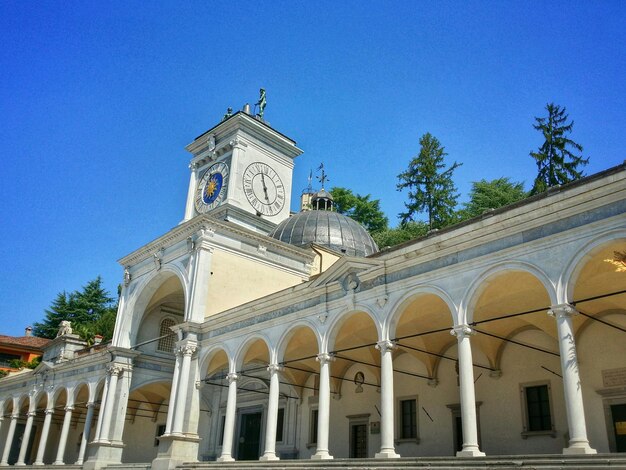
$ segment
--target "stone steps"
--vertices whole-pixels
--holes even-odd
[[[626,470],[626,454],[602,454],[590,456],[566,456],[558,454],[551,455],[494,456],[469,458],[445,457],[430,457],[406,458],[382,460],[370,459],[337,459],[320,461],[308,460],[285,460],[265,462],[257,461],[219,462],[202,462],[186,463],[177,467],[177,470],[215,470],[219,468],[227,470],[261,470],[265,469],[278,470],[314,469],[361,470],[365,469],[378,470],[422,469],[427,468],[442,470],[477,469],[498,470],[512,469],[535,470],[552,470],[563,469],[582,470],[617,469]]]

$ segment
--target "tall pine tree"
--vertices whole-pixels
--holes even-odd
[[[408,169],[398,176],[400,182],[396,185],[398,190],[409,189],[408,196],[409,201],[405,203],[407,211],[399,214],[402,224],[413,221],[416,214],[426,212],[428,219],[428,229],[441,228],[453,221],[456,202],[459,195],[452,179],[452,174],[461,164],[454,162],[447,170],[444,161],[445,152],[439,141],[428,132],[420,138],[420,153],[410,161]]]
[[[548,117],[535,117],[536,124],[532,126],[543,134],[544,142],[537,152],[530,152],[530,156],[534,159],[539,170],[530,194],[536,194],[544,191],[553,186],[560,185],[579,179],[583,176],[581,168],[587,164],[589,159],[582,156],[583,147],[568,137],[572,130],[574,121],[567,123],[569,117],[566,113],[566,109],[549,102],[546,106]]]
[[[66,320],[71,322],[74,333],[80,335],[82,339],[91,342],[95,334],[100,334],[104,336],[104,341],[112,338],[117,306],[107,290],[102,285],[102,280],[99,275],[97,278],[89,282],[80,291],[68,292],[64,291],[59,293],[49,308],[45,310],[45,317],[42,322],[35,322],[33,332],[35,336],[52,339],[56,337],[61,321]]]

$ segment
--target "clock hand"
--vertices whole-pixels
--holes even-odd
[[[270,202],[269,199],[267,189],[267,187],[265,183],[264,175],[262,172],[261,174],[263,189],[266,201],[269,203]]]

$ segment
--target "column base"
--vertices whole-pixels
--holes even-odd
[[[88,451],[89,455],[83,466],[83,470],[99,470],[109,465],[120,464],[124,445],[122,442],[118,441],[114,442],[106,441],[100,441],[98,442],[94,442],[88,445]]]
[[[579,441],[575,442],[577,441],[570,440],[569,447],[563,449],[563,455],[582,455],[597,454],[596,450],[590,447],[588,440]]]
[[[235,460],[232,456],[228,455],[226,456],[221,456],[215,460],[218,462],[234,462]]]
[[[172,470],[183,463],[190,461],[190,456],[197,456],[199,443],[200,439],[195,435],[176,435],[170,434],[159,438],[159,446],[157,456],[152,462],[151,467],[152,470]]]
[[[330,460],[334,458],[334,457],[329,454],[328,451],[320,451],[315,454],[311,456],[311,460]]]
[[[393,459],[402,457],[398,454],[392,449],[388,449],[384,450],[380,450],[382,451],[375,454],[375,458],[380,459]]]
[[[274,453],[268,453],[266,454],[265,454],[259,458],[259,461],[277,461],[281,459]]]
[[[473,449],[469,448],[471,449],[464,449],[460,451],[457,451],[456,456],[459,457],[483,457],[487,455],[483,452],[482,452],[477,448]]]

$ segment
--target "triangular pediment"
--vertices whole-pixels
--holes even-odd
[[[338,260],[329,268],[312,281],[310,285],[313,288],[333,283],[337,281],[342,282],[351,274],[355,274],[364,272],[382,265],[384,261],[377,259],[372,259],[356,257],[344,256]]]

